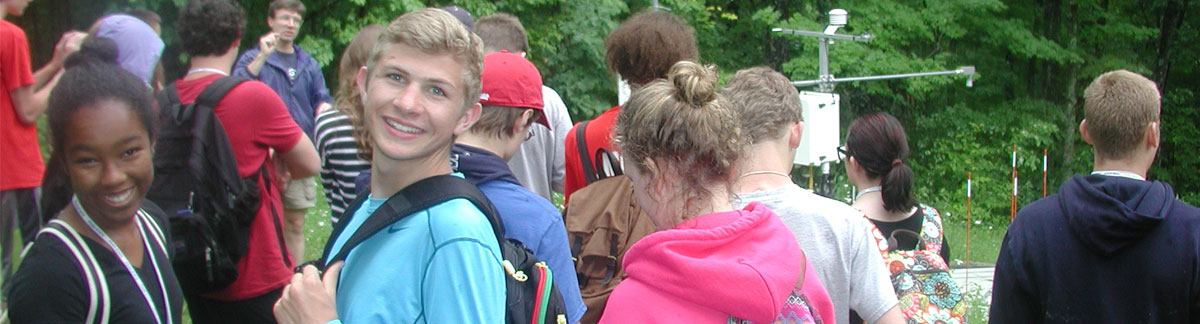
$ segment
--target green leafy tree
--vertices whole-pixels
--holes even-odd
[[[1126,69],[1152,77],[1163,89],[1162,148],[1150,178],[1167,180],[1186,201],[1200,204],[1200,155],[1196,154],[1200,101],[1200,28],[1197,24],[1200,6],[1191,0],[1154,0],[1142,2],[1087,0],[824,0],[801,2],[781,0],[661,0],[656,2],[690,24],[696,31],[702,61],[718,65],[724,76],[743,68],[766,64],[797,80],[817,79],[817,40],[769,32],[771,27],[823,30],[829,9],[844,8],[850,12],[850,22],[839,33],[875,35],[871,43],[839,41],[830,46],[832,74],[842,77],[948,70],[965,64],[977,67],[975,87],[964,87],[962,76],[946,76],[839,84],[835,91],[842,96],[843,126],[860,114],[884,110],[900,118],[907,128],[913,152],[911,162],[918,177],[918,199],[938,205],[955,219],[962,215],[966,171],[974,173],[974,216],[999,225],[1006,222],[1009,211],[1011,146],[1017,145],[1021,206],[1041,197],[1041,150],[1049,150],[1049,193],[1073,174],[1091,170],[1091,148],[1079,138],[1077,127],[1082,115],[1081,92],[1095,76],[1112,69]],[[575,121],[590,118],[616,104],[616,79],[604,62],[604,38],[627,16],[652,7],[653,0],[537,0],[387,1],[374,0],[310,1],[299,43],[323,65],[328,84],[334,84],[339,54],[360,28],[371,23],[385,24],[402,13],[428,6],[459,5],[479,17],[501,11],[520,17],[530,35],[530,58],[542,73],[545,83],[561,93]],[[174,25],[176,13],[188,0],[38,0],[23,17],[8,17],[28,32],[35,67],[47,61],[59,35],[70,29],[83,30],[102,15],[133,7],[149,9],[162,15],[165,50],[162,60],[169,80],[185,73],[187,58],[180,54]],[[265,32],[268,0],[240,0],[249,18],[241,49],[251,48]]]

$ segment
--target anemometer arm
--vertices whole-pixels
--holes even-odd
[[[973,87],[973,79],[975,72],[975,66],[962,66],[957,69],[944,71],[930,72],[909,73],[885,75],[857,77],[837,78],[830,76],[828,80],[816,80],[794,81],[791,83],[797,87],[801,87],[819,85],[823,83],[836,83],[860,81],[869,81],[893,79],[930,76],[963,74],[968,76],[966,86]]]

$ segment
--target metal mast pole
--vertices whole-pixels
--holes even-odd
[[[792,82],[794,86],[799,87],[818,85],[817,92],[832,94],[836,83],[844,82],[879,80],[952,74],[966,74],[968,78],[966,85],[970,88],[973,84],[973,76],[976,69],[972,66],[962,66],[955,70],[945,71],[854,77],[839,79],[831,74],[829,66],[829,46],[833,40],[841,40],[861,42],[870,42],[874,37],[869,34],[853,35],[837,34],[836,30],[848,24],[848,12],[843,9],[835,9],[828,12],[828,24],[823,31],[808,31],[777,27],[771,29],[772,32],[817,38],[819,56],[818,61],[819,75],[818,80],[798,81]],[[821,158],[822,170],[825,176],[823,188],[832,188],[832,178],[829,174],[829,167],[828,162]],[[813,168],[810,164],[809,188],[813,189]],[[810,140],[802,140],[801,146],[806,148],[803,152],[812,152],[808,150]],[[830,197],[830,193],[817,192],[825,196]],[[832,104],[836,112],[837,104],[835,100]],[[657,7],[657,0],[653,0],[655,5]],[[829,148],[824,148],[817,151],[822,151]],[[825,103],[820,105],[825,108]],[[809,133],[809,128],[804,131]]]
[[[830,40],[824,37],[819,37],[819,90],[817,91],[828,93],[832,92],[834,87],[832,81],[833,77],[829,72],[829,66],[828,47]]]

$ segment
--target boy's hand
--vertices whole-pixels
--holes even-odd
[[[274,305],[273,312],[279,323],[292,323],[301,324],[314,323],[319,324],[328,322],[338,318],[336,308],[336,290],[338,277],[344,263],[340,261],[329,266],[321,279],[316,268],[310,265],[304,267],[302,272],[294,275],[290,284],[285,287],[280,299]]]

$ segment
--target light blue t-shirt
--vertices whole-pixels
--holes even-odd
[[[340,275],[336,296],[338,316],[341,322],[354,323],[503,323],[505,319],[506,288],[501,263],[501,252],[490,223],[474,205],[465,199],[454,199],[405,217],[363,241],[349,253]],[[336,255],[349,238],[386,199],[369,198],[353,215],[343,232],[335,240],[330,255]]]

